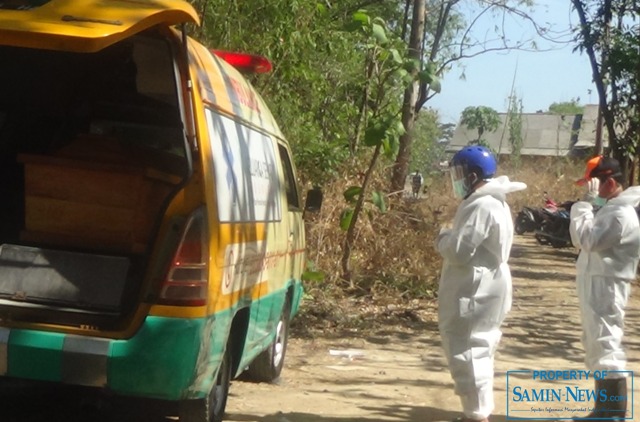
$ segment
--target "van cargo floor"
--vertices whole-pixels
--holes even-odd
[[[92,310],[117,311],[120,307],[130,265],[130,261],[127,257],[111,256],[45,249],[3,243],[0,247],[0,298],[21,302],[35,303]]]

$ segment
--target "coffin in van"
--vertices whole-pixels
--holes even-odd
[[[187,178],[190,154],[184,132],[171,44],[159,30],[151,30],[95,53],[74,53],[0,45],[0,55],[3,59],[0,75],[0,177],[13,182],[0,185],[0,244],[64,253],[64,260],[56,259],[49,264],[53,271],[75,260],[80,267],[94,266],[93,273],[98,274],[105,262],[119,263],[121,258],[127,259],[127,275],[123,278],[112,273],[114,292],[102,302],[92,295],[98,284],[78,280],[77,276],[53,278],[40,272],[22,272],[20,276],[0,277],[0,296],[20,299],[0,301],[0,319],[80,326],[91,324],[102,329],[125,326],[143,297],[151,256],[167,208]],[[90,298],[73,304],[70,296],[57,294],[71,284],[78,288],[77,297]],[[41,276],[50,281],[35,285],[27,274]],[[26,288],[16,287],[17,279],[23,279]],[[0,22],[0,40],[4,40],[2,28],[7,22]],[[49,308],[46,312],[37,310],[43,303]],[[30,294],[36,285],[38,294]],[[40,288],[51,283],[51,289]],[[158,274],[163,270],[158,263]]]
[[[131,151],[127,152],[117,147],[117,141],[85,136],[76,143],[62,150],[54,156],[20,154],[17,159],[24,164],[25,182],[25,229],[21,233],[21,240],[53,245],[105,250],[123,253],[142,253],[146,248],[155,220],[149,216],[161,206],[170,192],[180,180],[177,176],[155,169],[136,159]],[[147,158],[152,154],[146,152]]]

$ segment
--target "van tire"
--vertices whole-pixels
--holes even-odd
[[[219,422],[223,421],[230,386],[232,371],[232,365],[229,347],[227,347],[225,351],[217,377],[216,382],[209,394],[206,398],[193,400],[185,400],[180,402],[179,419],[180,422]]]
[[[247,370],[247,376],[250,380],[258,382],[272,382],[279,378],[284,365],[289,332],[290,312],[290,303],[289,298],[286,298],[280,318],[277,323],[275,337],[273,341],[266,350],[259,354],[249,366]]]

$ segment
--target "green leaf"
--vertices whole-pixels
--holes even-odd
[[[441,88],[442,90],[440,78],[435,77],[434,78],[430,84],[430,89],[437,93],[441,93]]]
[[[361,194],[362,190],[363,189],[359,186],[352,186],[345,190],[343,194],[345,199],[349,202],[355,202],[356,197]]]
[[[325,273],[318,271],[305,271],[302,275],[302,280],[307,281],[323,281],[325,278]]]
[[[419,69],[420,67],[420,63],[419,61],[414,59],[409,59],[411,60],[405,60],[403,66],[406,71],[411,73]]]
[[[370,19],[368,15],[363,11],[362,10],[355,12],[352,16],[352,21],[358,23],[362,26],[364,26],[369,25],[370,21]]]
[[[435,77],[432,72],[428,69],[423,70],[418,73],[418,78],[420,82],[423,82],[428,84],[432,82]]]
[[[321,3],[317,3],[316,6],[318,12],[322,15],[326,15],[328,10],[327,11],[327,7],[323,4]]]
[[[389,50],[395,63],[399,64],[403,64],[403,59],[399,52],[398,53],[397,49],[391,49]]]
[[[364,139],[363,141],[365,145],[370,146],[375,146],[379,144],[385,138],[386,134],[386,128],[379,124],[377,125],[369,126],[365,131]]]
[[[388,41],[384,27],[378,24],[374,23],[373,25],[372,23],[372,31],[373,35],[377,41],[378,43],[383,44],[387,43]]]
[[[384,196],[382,192],[378,191],[374,191],[373,193],[372,191],[372,200],[374,205],[383,213],[387,212],[386,204],[384,200]]]
[[[390,139],[385,139],[382,143],[383,154],[387,157],[390,158],[394,157],[393,156],[393,149],[392,145],[389,140]]]
[[[397,153],[399,144],[398,139],[398,137],[394,136],[395,137],[387,138],[385,139],[382,144],[383,150],[384,155],[389,158],[394,158]]]
[[[344,210],[341,214],[340,219],[340,227],[343,231],[347,231],[351,223],[351,222],[353,215],[353,210],[349,208]]]
[[[406,69],[402,68],[398,68],[395,72],[397,77],[402,80],[406,80],[404,79],[408,77],[410,78],[410,76]]]
[[[355,21],[350,21],[352,22],[348,22],[345,26],[345,31],[350,32],[354,32],[359,30],[363,28],[363,26],[361,22]]]

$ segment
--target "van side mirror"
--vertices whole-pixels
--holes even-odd
[[[307,192],[304,210],[311,212],[315,212],[320,211],[323,199],[323,191],[319,188],[315,187]]]

